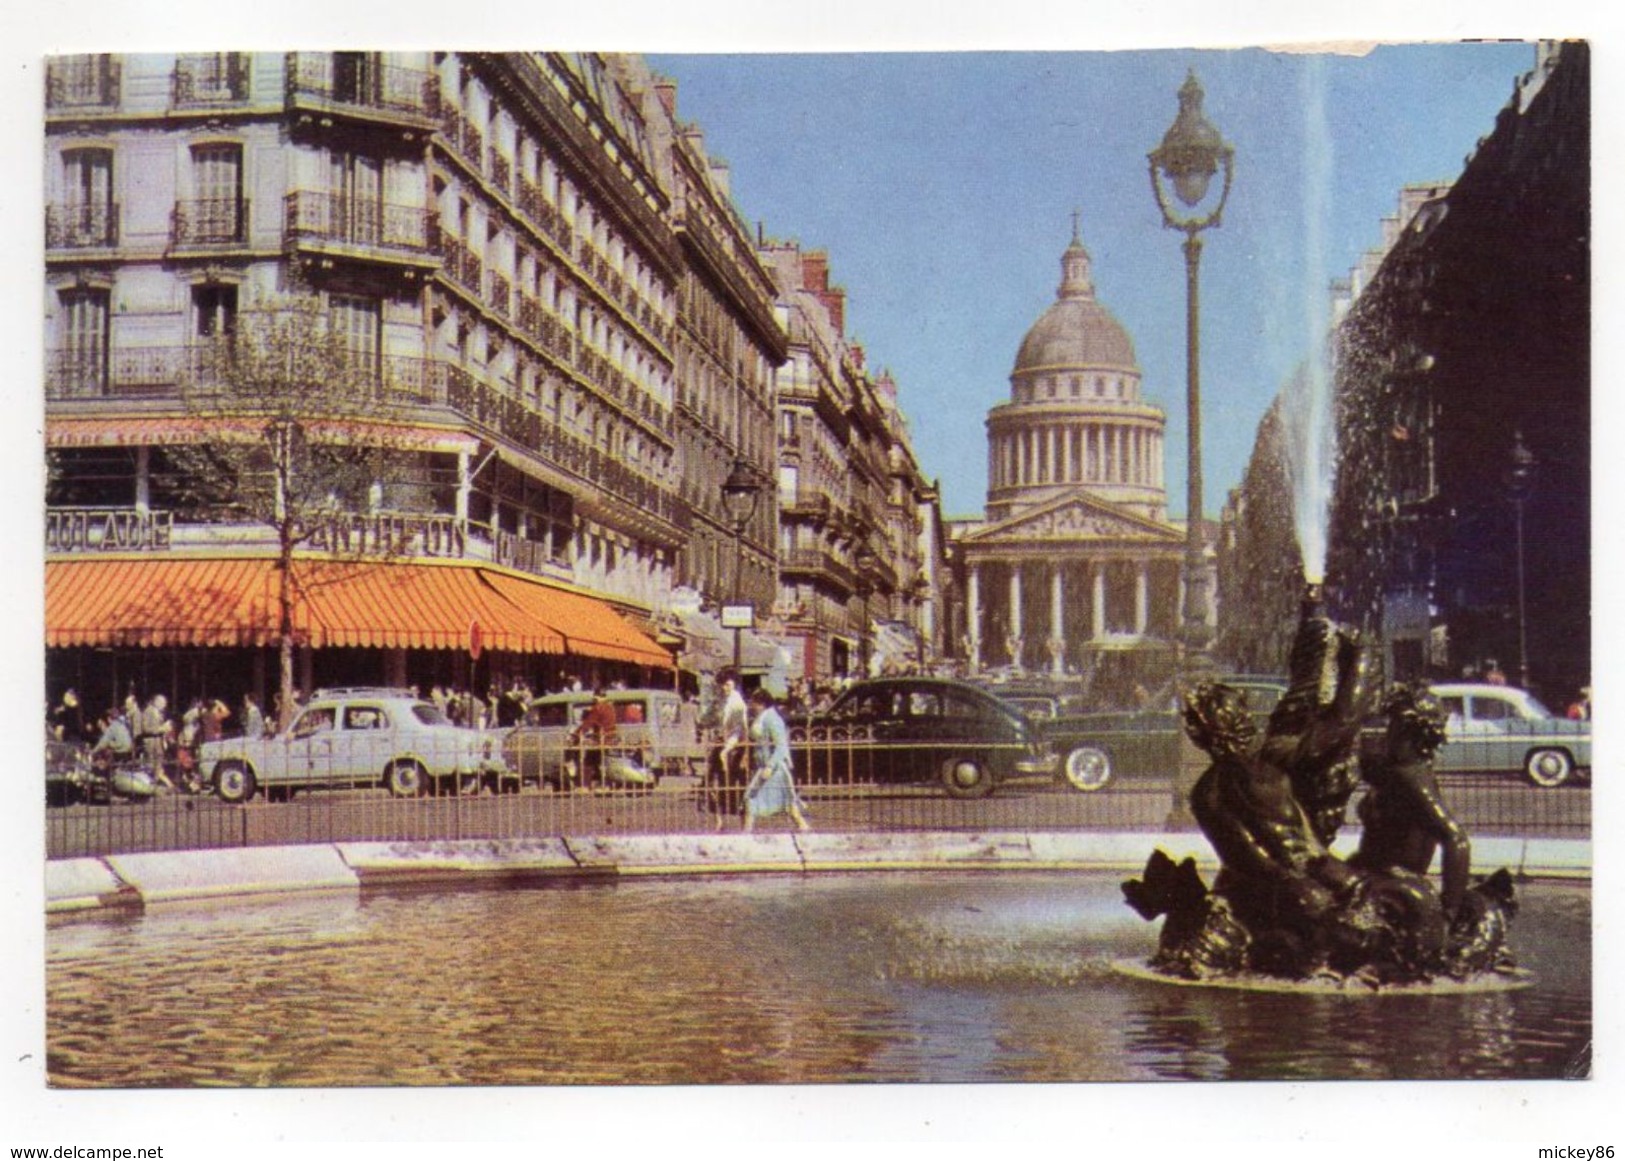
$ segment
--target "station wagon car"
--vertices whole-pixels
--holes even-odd
[[[1537,786],[1550,788],[1564,784],[1577,774],[1589,778],[1591,770],[1591,723],[1557,717],[1529,692],[1515,687],[1481,683],[1442,683],[1431,686],[1447,715],[1446,740],[1434,756],[1434,770],[1443,773],[1520,773]]]
[[[990,794],[1001,781],[1018,775],[1051,774],[1055,761],[1024,714],[969,683],[940,678],[902,677],[854,682],[825,712],[789,719],[795,776],[802,783],[919,783],[940,785],[951,798],[980,798]]]
[[[285,798],[298,788],[381,786],[397,797],[485,788],[501,791],[517,789],[492,736],[454,725],[436,706],[403,689],[319,689],[283,733],[263,738],[240,737],[205,743],[200,749],[199,765],[221,799],[234,803],[247,801],[260,789],[270,798]]]
[[[628,756],[639,770],[673,773],[701,770],[706,754],[697,729],[695,704],[683,700],[674,690],[607,690],[605,696],[616,712],[616,752]],[[541,696],[529,703],[524,720],[509,731],[501,742],[505,763],[525,782],[561,788],[571,777],[566,764],[572,761],[572,736],[594,698],[590,692],[567,692]]]

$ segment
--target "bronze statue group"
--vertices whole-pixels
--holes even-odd
[[[1184,699],[1185,732],[1212,760],[1191,791],[1190,810],[1221,862],[1210,889],[1189,857],[1178,864],[1158,849],[1139,878],[1123,884],[1126,900],[1146,920],[1166,915],[1152,967],[1160,973],[1195,980],[1252,975],[1355,982],[1375,988],[1514,970],[1505,935],[1516,907],[1510,875],[1504,870],[1469,885],[1470,841],[1441,798],[1430,760],[1445,736],[1444,712],[1426,685],[1398,685],[1385,698],[1386,727],[1380,739],[1362,733],[1374,706],[1364,649],[1357,634],[1325,617],[1317,587],[1306,593],[1289,662],[1289,688],[1261,730],[1241,691],[1219,682],[1200,682]],[[1362,831],[1357,851],[1345,859],[1330,850],[1360,781],[1366,786],[1358,808]],[[1442,851],[1442,878],[1437,889],[1428,873],[1436,853]]]

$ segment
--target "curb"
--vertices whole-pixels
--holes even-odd
[[[931,870],[1065,870],[1139,872],[1152,849],[1161,846],[1177,859],[1194,854],[1199,869],[1211,876],[1218,862],[1198,834],[967,832],[849,833],[735,833],[693,835],[616,835],[495,840],[351,842],[297,846],[173,851],[48,861],[45,870],[45,910],[48,915],[82,914],[183,901],[419,885],[493,886],[591,877]],[[1487,836],[1473,842],[1473,873],[1486,874],[1504,866],[1521,878],[1588,879],[1591,873],[1591,841]],[[1347,855],[1358,836],[1338,841],[1336,852]]]

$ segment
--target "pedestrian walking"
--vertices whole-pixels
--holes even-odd
[[[748,750],[749,713],[740,686],[740,677],[733,669],[724,669],[717,676],[723,702],[718,720],[719,743],[708,756],[706,793],[702,797],[703,808],[712,815],[715,830],[722,831],[726,818],[741,813],[744,789],[749,779]]]
[[[53,735],[57,740],[76,745],[81,745],[88,741],[88,730],[83,709],[75,689],[70,688],[64,692],[62,699],[51,711],[50,722]]]
[[[252,692],[243,694],[241,711],[243,736],[250,739],[262,738],[265,734],[265,718]]]
[[[139,743],[144,760],[158,782],[169,789],[175,789],[165,770],[166,752],[172,729],[167,713],[167,698],[162,694],[155,694],[140,715],[139,732]]]
[[[764,688],[757,688],[749,700],[755,715],[749,730],[755,745],[755,772],[746,793],[744,831],[753,831],[756,820],[787,812],[800,832],[810,829],[803,812],[804,806],[794,786],[788,729],[778,710],[773,695]]]
[[[607,752],[618,740],[617,721],[613,704],[606,698],[602,687],[595,687],[592,701],[573,735],[578,748],[580,789],[587,790],[603,781]]]

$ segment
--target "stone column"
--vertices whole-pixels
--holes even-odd
[[[1143,637],[1147,633],[1149,602],[1149,591],[1147,565],[1142,559],[1137,567],[1135,601],[1135,628],[1136,634]]]
[[[1064,619],[1064,583],[1062,562],[1058,560],[1051,563],[1051,594],[1050,639],[1061,644],[1051,656],[1052,671],[1057,677],[1064,673],[1064,658],[1066,637]]]
[[[1091,615],[1092,621],[1092,635],[1095,640],[1103,639],[1106,634],[1105,618],[1106,604],[1106,561],[1096,561],[1093,565],[1093,579]]]
[[[470,465],[468,461],[471,457],[468,452],[457,452],[457,523],[465,525],[468,521],[468,496],[474,489],[474,482],[469,475]]]
[[[1062,479],[1067,482],[1072,482],[1074,478],[1074,465],[1073,446],[1075,429],[1069,425],[1062,429]]]
[[[1012,562],[1010,566],[1009,597],[1010,610],[1008,623],[1013,655],[1012,661],[1019,668],[1021,664],[1021,657],[1023,632],[1021,602],[1022,598],[1022,585],[1021,566],[1019,562]]]
[[[973,563],[968,566],[967,589],[966,628],[969,645],[969,655],[967,659],[971,672],[979,672],[981,667],[981,611],[980,588],[980,564]]]
[[[1057,440],[1057,429],[1053,424],[1046,428],[1047,455],[1046,472],[1046,482],[1056,482],[1061,478],[1058,468],[1059,462]]]

